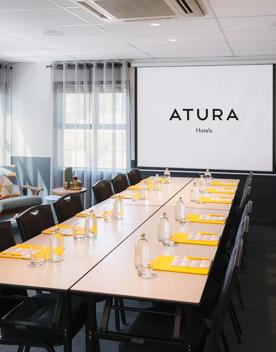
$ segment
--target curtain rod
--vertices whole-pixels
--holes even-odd
[[[46,68],[54,68],[54,65],[56,69],[64,70],[63,69],[65,64],[67,69],[75,69],[76,65],[77,65],[79,69],[89,68],[89,69],[94,67],[94,63],[72,63],[68,62],[70,63],[57,63],[53,65],[46,65]],[[104,66],[107,66],[109,68],[110,68],[114,65],[115,69],[116,68],[122,67],[123,64],[119,62],[113,62],[109,61],[111,62],[107,62],[107,64],[101,63],[97,63],[97,68],[104,68]],[[130,67],[131,67],[131,65],[128,61],[127,66]]]

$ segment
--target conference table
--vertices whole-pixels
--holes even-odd
[[[141,233],[145,233],[149,242],[152,256],[162,255],[181,255],[206,257],[213,259],[217,251],[217,246],[191,245],[178,245],[171,247],[164,246],[157,239],[157,221],[165,211],[169,219],[172,232],[192,232],[207,231],[222,235],[225,224],[203,224],[187,222],[182,225],[174,219],[174,206],[180,195],[186,204],[186,212],[203,214],[216,213],[227,217],[230,210],[229,204],[194,203],[190,202],[190,188],[194,179],[190,178],[172,177],[170,183],[161,184],[161,191],[150,190],[148,200],[141,200],[123,199],[124,207],[124,219],[106,222],[101,218],[97,220],[97,236],[92,239],[86,238],[81,241],[74,240],[72,236],[64,236],[64,261],[56,263],[49,262],[37,267],[30,265],[29,260],[0,258],[0,284],[4,285],[46,290],[59,293],[68,296],[68,310],[70,306],[70,293],[83,294],[89,298],[89,311],[87,345],[87,352],[93,348],[93,336],[95,329],[95,320],[96,312],[95,295],[176,302],[176,304],[199,304],[207,279],[207,275],[201,275],[165,272],[158,271],[156,280],[145,280],[138,276],[134,264],[134,247],[136,239]],[[112,210],[114,199],[109,199],[92,207],[96,214],[106,210]],[[32,244],[45,245],[49,240],[49,235],[41,234],[27,242]],[[67,225],[77,225],[84,227],[85,218],[77,215],[63,223]],[[65,351],[71,351],[71,342],[67,341]],[[229,180],[229,182],[236,182],[235,191],[238,185],[238,180]],[[124,194],[130,192],[125,190]]]

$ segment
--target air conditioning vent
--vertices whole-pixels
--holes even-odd
[[[87,2],[83,1],[78,1],[79,4],[84,7],[88,10],[92,12],[97,16],[102,18],[103,19],[107,19],[109,18],[95,8],[88,4]]]
[[[106,21],[127,21],[150,20],[196,16],[204,16],[204,13],[197,0],[82,0],[84,1],[74,0],[79,4],[84,7],[98,17]]]

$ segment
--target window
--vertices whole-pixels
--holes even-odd
[[[75,168],[91,168],[107,170],[121,170],[127,168],[127,140],[128,136],[127,115],[127,94],[121,88],[117,93],[109,92],[82,92],[82,86],[68,88],[64,96],[65,109],[63,137],[64,145],[64,167],[71,166]]]

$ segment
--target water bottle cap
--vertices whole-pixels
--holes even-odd
[[[144,233],[140,235],[140,238],[145,238],[145,233]]]
[[[164,212],[163,215],[163,217],[166,217],[166,212]]]

